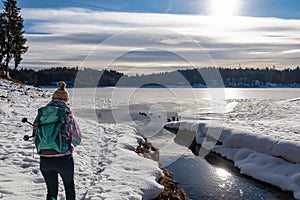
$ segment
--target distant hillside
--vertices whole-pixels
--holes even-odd
[[[14,70],[10,72],[12,78],[13,78],[27,84],[37,86],[55,86],[58,81],[62,80],[66,81],[69,87],[73,87],[76,79],[76,86],[88,87],[89,86],[127,86],[150,87],[157,87],[176,86],[185,87],[189,86],[198,87],[206,87],[206,84],[201,74],[206,74],[215,68],[188,69],[169,72],[157,73],[146,75],[141,75],[129,76],[113,70],[101,70],[72,68],[60,67],[36,71],[28,69]],[[244,69],[218,68],[224,83],[225,87],[300,87],[300,70],[298,66],[297,68],[293,69],[276,70],[267,68],[263,69],[258,69],[248,68]]]

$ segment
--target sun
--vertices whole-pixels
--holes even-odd
[[[222,17],[226,17],[233,16],[237,14],[237,12],[239,5],[239,1],[241,0],[211,0],[210,8],[211,10],[212,15]]]

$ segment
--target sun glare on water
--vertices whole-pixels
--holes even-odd
[[[219,177],[227,179],[225,178],[227,178],[231,176],[231,174],[225,170],[221,168],[217,168],[216,171],[216,173]]]
[[[237,13],[239,5],[239,1],[241,0],[211,0],[211,2],[210,6],[211,12],[213,16],[226,17],[235,16]]]

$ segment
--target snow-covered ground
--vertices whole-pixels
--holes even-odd
[[[292,191],[296,199],[300,199],[300,127],[299,123],[300,117],[300,98],[298,99],[280,100],[238,100],[232,111],[226,114],[223,120],[217,120],[213,122],[209,120],[172,122],[166,125],[168,128],[178,128],[181,130],[194,131],[196,134],[196,141],[203,146],[212,147],[214,151],[234,162],[235,166],[239,168],[241,172],[262,181],[272,184],[279,187],[283,190]],[[211,137],[215,138],[222,143],[212,146]]]
[[[155,181],[163,175],[156,162],[142,157],[131,150],[137,146],[137,142],[140,137],[136,135],[136,130],[128,125],[118,124],[101,124],[91,119],[82,118],[75,116],[81,129],[83,137],[82,144],[77,147],[74,154],[75,166],[75,179],[77,199],[150,199],[156,197],[164,188]],[[39,156],[33,153],[34,149],[34,145],[30,142],[26,142],[22,139],[25,134],[31,134],[31,129],[30,125],[20,122],[23,117],[27,117],[30,122],[34,120],[38,108],[45,105],[51,99],[51,93],[46,90],[37,89],[29,86],[22,86],[0,79],[0,191],[0,198],[18,200],[31,199],[45,199],[46,191],[45,183],[39,170]],[[63,185],[60,182],[59,195],[59,199],[64,199]]]
[[[299,123],[300,115],[300,99],[279,100],[245,100],[241,99],[231,102],[225,110],[233,110],[225,114],[224,120],[211,121],[200,115],[202,121],[188,120],[166,124],[170,127],[178,127],[183,130],[196,131],[196,137],[198,144],[204,141],[207,146],[211,144],[207,135],[217,138],[223,145],[215,145],[212,150],[233,161],[237,167],[241,169],[241,173],[247,174],[257,179],[276,185],[284,190],[293,191],[295,198],[300,200],[300,127]],[[113,102],[108,98],[100,98],[95,101],[95,96],[89,92],[84,95],[73,95],[72,107],[83,134],[82,144],[77,147],[74,154],[76,191],[78,199],[151,199],[160,193],[164,188],[155,181],[163,175],[156,162],[143,158],[132,151],[137,146],[137,142],[140,138],[136,133],[136,129],[128,125],[117,123],[98,123],[96,114],[91,112],[84,113],[80,111],[87,111],[101,108],[106,109],[108,105],[116,103],[122,105],[122,102]],[[39,169],[39,156],[33,154],[34,146],[31,142],[26,142],[22,140],[24,134],[31,134],[31,126],[21,122],[22,117],[27,117],[29,121],[33,121],[38,108],[48,103],[51,97],[51,92],[27,86],[22,86],[0,79],[0,199],[40,199],[45,197],[46,189],[45,184]],[[59,194],[60,199],[64,199],[63,187],[60,183]],[[102,116],[101,120],[110,121],[106,116]],[[181,143],[185,142],[187,137],[183,137]],[[171,151],[178,152],[178,145],[175,150]],[[114,100],[122,101],[121,97]],[[185,146],[190,145],[190,139]],[[120,117],[119,122],[124,119]],[[180,148],[180,152],[185,150]]]

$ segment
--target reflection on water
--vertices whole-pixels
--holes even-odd
[[[186,155],[181,157],[166,168],[173,173],[175,178],[186,192],[189,198],[193,200],[197,200],[201,199],[208,200],[218,200],[222,199],[229,200],[238,200],[242,199],[249,200],[257,200],[259,199],[264,200],[268,199],[289,200],[293,199],[292,194],[283,192],[281,190],[239,174],[234,170],[236,170],[231,163],[233,171],[209,164],[206,159],[190,155]],[[223,161],[218,161],[221,166]],[[228,163],[224,164],[228,166]]]
[[[222,168],[217,168],[215,173],[224,180],[225,180],[231,176],[231,174],[224,169]]]
[[[182,138],[177,138],[168,131],[164,130],[158,135],[149,139],[149,141],[160,149],[160,161],[174,176],[174,177],[185,191],[190,199],[218,200],[223,199],[236,199],[255,200],[260,199],[264,200],[269,199],[279,199],[277,200],[293,199],[293,195],[290,193],[284,192],[277,188],[261,182],[247,176],[241,175],[239,170],[234,166],[232,162],[216,154],[211,152],[204,158],[195,155],[190,151],[186,151],[183,147],[189,146],[196,154],[200,145],[197,145],[193,139],[192,146],[182,142]],[[166,162],[165,158],[167,155],[171,162],[167,162],[167,165],[164,165]],[[170,143],[175,143],[171,146],[174,148],[170,148]],[[169,137],[169,141],[165,139]]]
[[[300,89],[298,88],[225,88],[225,98],[228,99],[273,99],[277,100],[286,99],[296,98],[300,96]]]

